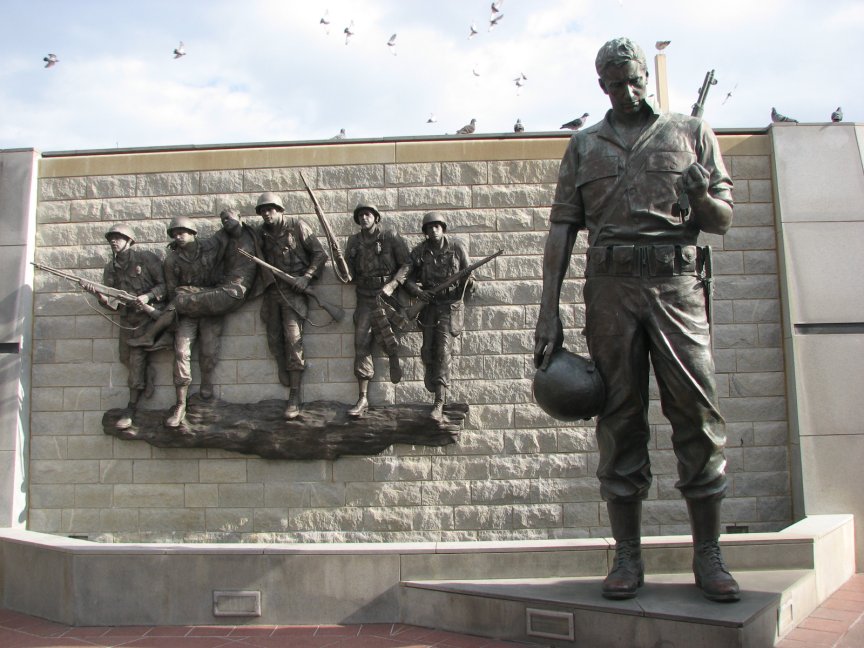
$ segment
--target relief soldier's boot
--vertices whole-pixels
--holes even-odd
[[[361,417],[367,413],[368,409],[367,391],[368,387],[368,380],[362,379],[358,381],[359,389],[359,397],[357,402],[352,408],[348,410],[348,415],[351,417]]]
[[[164,423],[166,427],[174,428],[179,427],[185,418],[186,408],[186,400],[188,393],[188,386],[175,386],[177,401],[176,405],[172,408],[170,416],[166,419]]]
[[[393,384],[398,384],[401,380],[403,375],[398,355],[394,354],[388,356],[389,364],[390,382]]]
[[[115,422],[115,428],[121,430],[130,428],[132,426],[133,422],[132,418],[142,391],[141,389],[130,389],[130,398],[128,404],[121,417]]]
[[[446,398],[446,388],[441,385],[437,385],[435,391],[435,397],[432,410],[430,416],[432,419],[439,422],[443,420],[443,409]]]
[[[214,394],[212,376],[212,372],[201,371],[201,382],[199,391],[199,395],[203,400],[208,401],[212,399]]]
[[[296,418],[300,415],[300,388],[302,376],[302,371],[293,370],[289,372],[289,394],[287,406],[284,413],[285,420],[292,420]]]
[[[687,504],[693,536],[694,549],[693,568],[696,586],[700,588],[707,599],[714,601],[738,601],[740,592],[739,585],[730,573],[722,556],[719,544],[720,526],[720,510],[722,495],[701,499],[688,499]]]
[[[615,557],[609,573],[602,583],[602,597],[616,600],[636,597],[637,589],[644,584],[644,565],[641,555],[641,519],[642,501],[638,500],[621,502],[608,501],[607,505],[613,537],[616,541]]]
[[[128,345],[134,347],[152,347],[160,334],[174,323],[176,312],[173,307],[171,307],[161,314],[158,319],[151,323],[143,334],[139,336],[130,338],[126,341]]]

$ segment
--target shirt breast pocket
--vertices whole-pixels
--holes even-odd
[[[580,163],[576,176],[576,187],[581,196],[586,218],[592,217],[603,205],[609,192],[616,182],[619,172],[619,158],[615,156],[588,157]]]
[[[679,191],[676,184],[684,171],[696,161],[696,155],[690,151],[657,151],[648,155],[646,162],[646,186],[645,191],[641,198],[646,201],[647,205],[637,206],[649,211],[662,213],[668,217],[672,215],[672,207],[677,201]]]

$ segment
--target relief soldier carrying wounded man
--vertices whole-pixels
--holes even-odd
[[[711,250],[696,245],[700,231],[723,235],[733,222],[732,184],[721,159],[718,143],[710,127],[699,118],[659,113],[645,100],[648,74],[644,52],[626,37],[606,42],[595,59],[600,86],[612,105],[602,122],[573,135],[561,163],[543,261],[543,290],[535,337],[534,362],[543,371],[564,342],[558,304],[578,231],[587,228],[589,244],[585,274],[586,334],[589,351],[607,387],[605,406],[598,416],[596,433],[600,456],[597,472],[616,544],[614,565],[602,585],[603,596],[615,599],[632,598],[645,579],[640,546],[642,501],[647,496],[652,480],[649,457],[648,389],[649,363],[654,367],[663,412],[672,425],[672,442],[678,462],[678,488],[686,500],[693,534],[695,582],[707,598],[718,601],[737,600],[740,588],[727,569],[719,547],[721,501],[727,489],[724,422],[718,410],[708,313]]]

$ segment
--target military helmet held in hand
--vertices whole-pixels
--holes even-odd
[[[439,223],[442,227],[442,229],[446,232],[447,228],[447,224],[445,219],[440,213],[436,212],[428,212],[423,218],[421,230],[425,233],[427,226],[434,223]]]
[[[105,237],[107,241],[113,235],[119,235],[124,237],[129,240],[130,243],[135,244],[135,236],[133,230],[128,225],[122,224],[115,224],[106,232]]]
[[[185,229],[197,235],[197,229],[190,218],[185,216],[180,216],[173,218],[166,230],[169,237],[173,237],[173,230],[178,229]]]
[[[353,216],[355,223],[359,224],[359,216],[361,211],[367,210],[372,212],[375,218],[375,222],[378,223],[381,221],[381,215],[376,206],[370,204],[358,203],[353,212]]]
[[[285,208],[281,198],[275,192],[264,192],[259,196],[256,206],[256,213],[260,215],[261,213],[261,208],[267,205],[275,205],[280,211],[284,212]]]
[[[546,369],[536,371],[533,383],[533,392],[535,400],[544,412],[559,420],[566,421],[587,420],[599,414],[602,410],[605,403],[605,386],[599,371],[589,358],[570,352],[562,347],[554,351]]]

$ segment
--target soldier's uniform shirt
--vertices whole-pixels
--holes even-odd
[[[269,347],[277,361],[280,381],[288,386],[288,377],[286,372],[304,370],[305,364],[302,343],[303,322],[308,314],[308,298],[292,290],[266,270],[260,273],[266,286],[260,315],[266,326]],[[284,215],[282,223],[272,227],[262,226],[259,231],[264,260],[283,271],[297,277],[307,274],[319,277],[328,257],[320,243],[305,223],[295,216]]]
[[[432,302],[424,307],[419,317],[423,338],[420,356],[425,368],[424,383],[428,391],[434,391],[437,385],[449,387],[449,374],[452,357],[453,338],[461,333],[464,316],[462,297],[465,282],[461,281],[437,294]],[[462,243],[444,235],[441,248],[437,249],[427,241],[420,243],[411,251],[411,280],[428,290],[437,286],[445,280],[470,264],[470,259]]]
[[[155,253],[131,247],[112,258],[104,267],[102,284],[122,290],[138,296],[151,293],[150,304],[161,301],[166,297],[166,285],[161,261]],[[139,347],[131,347],[126,343],[129,338],[143,334],[150,319],[147,314],[124,306],[120,308],[121,322],[123,326],[119,329],[119,346],[120,360],[128,369],[128,384],[131,389],[145,389],[147,380],[147,351]]]
[[[354,373],[357,378],[369,380],[374,376],[374,366],[372,360],[372,350],[373,338],[377,337],[388,357],[396,354],[398,347],[392,328],[381,305],[376,302],[382,287],[395,278],[401,283],[405,278],[410,267],[410,259],[407,245],[399,235],[389,230],[383,230],[377,224],[369,236],[361,231],[350,236],[346,246],[346,259],[356,287],[356,306],[354,315],[355,333],[355,350]]]
[[[684,170],[697,161],[709,171],[709,195],[732,204],[732,184],[721,158],[716,137],[703,120],[675,114],[659,114],[646,104],[651,120],[632,147],[621,141],[610,122],[611,110],[600,123],[574,134],[563,157],[550,221],[588,229],[589,246],[584,291],[588,348],[606,383],[608,400],[596,423],[600,460],[598,471],[603,499],[624,501],[646,498],[652,479],[647,447],[650,437],[647,415],[649,358],[657,378],[663,410],[673,429],[673,442],[679,465],[677,486],[685,497],[697,499],[726,492],[723,420],[718,410],[703,279],[705,253],[696,244],[700,229],[678,212],[676,182]]]

